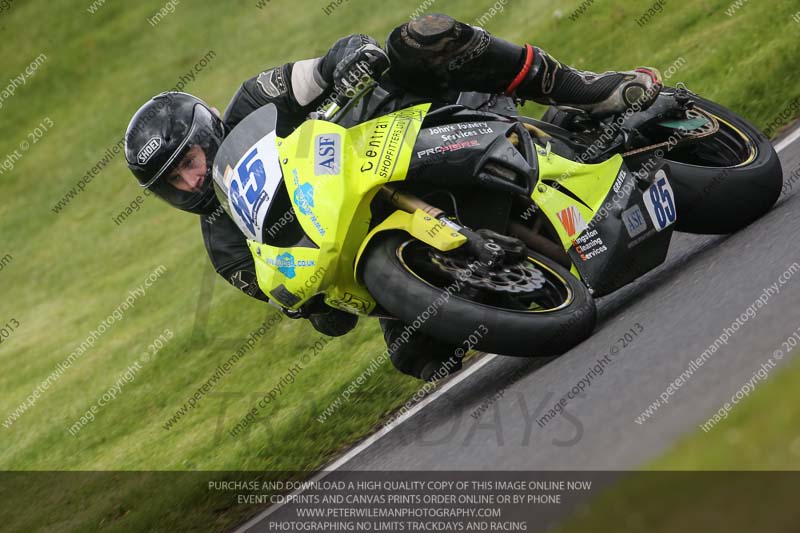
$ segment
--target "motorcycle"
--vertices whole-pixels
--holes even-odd
[[[254,258],[260,289],[287,313],[298,317],[328,306],[359,315],[396,318],[441,341],[459,345],[469,338],[471,348],[511,356],[549,356],[563,353],[591,335],[596,321],[595,298],[607,295],[659,266],[665,259],[673,232],[733,233],[766,213],[779,197],[782,183],[781,165],[767,137],[738,115],[681,87],[662,89],[654,105],[599,120],[577,111],[549,108],[541,120],[518,115],[515,101],[505,96],[463,93],[456,104],[435,107],[423,102],[354,124],[353,111],[379,86],[367,75],[357,90],[343,93],[321,114],[313,116],[285,138],[276,136],[277,110],[270,104],[247,116],[221,145],[213,167],[214,185],[231,217],[246,236]]]

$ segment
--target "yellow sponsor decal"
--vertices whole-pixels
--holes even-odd
[[[368,123],[371,129],[364,140],[364,144],[359,154],[362,161],[360,171],[364,174],[371,174],[387,180],[394,176],[400,159],[401,150],[404,144],[408,143],[413,145],[416,135],[409,135],[418,133],[418,127],[412,128],[414,122],[421,123],[425,111],[417,107],[399,111],[377,119]]]

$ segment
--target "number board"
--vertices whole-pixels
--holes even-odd
[[[276,133],[272,130],[249,148],[234,166],[227,168],[224,181],[228,186],[228,198],[230,209],[238,226],[243,229],[249,238],[261,242],[263,223],[273,196],[282,180],[282,175],[276,143]]]
[[[664,170],[660,170],[656,173],[654,183],[644,193],[644,203],[657,231],[661,231],[672,224],[676,221],[676,211],[674,201],[674,195]]]

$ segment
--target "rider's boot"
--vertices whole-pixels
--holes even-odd
[[[621,113],[629,109],[642,110],[650,106],[656,99],[662,86],[660,71],[649,67],[641,67],[631,71],[596,73],[578,70],[561,63],[540,48],[535,48],[528,45],[526,49],[526,59],[516,78],[512,82],[518,84],[511,90],[522,98],[531,99],[542,104],[553,105],[561,109],[584,111],[594,116],[600,117]]]
[[[469,91],[504,93],[544,104],[584,111],[595,116],[604,116],[623,112],[632,107],[643,111],[656,99],[662,85],[660,75],[656,69],[643,67],[632,71],[596,73],[580,71],[558,62],[543,50],[528,45],[522,47],[496,37],[482,29],[459,22],[446,15],[430,14],[415,19],[397,28],[390,34],[387,45],[392,64],[391,76],[420,84],[430,84],[433,79],[442,88],[446,87]]]

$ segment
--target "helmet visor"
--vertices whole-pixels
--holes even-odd
[[[198,104],[194,106],[192,124],[186,135],[169,159],[145,186],[174,207],[191,212],[198,212],[215,200],[211,176],[211,169],[218,150],[224,138],[224,130],[221,120],[217,117],[205,106]],[[192,180],[192,187],[184,187],[191,190],[181,190],[170,182],[188,173],[195,176]]]

